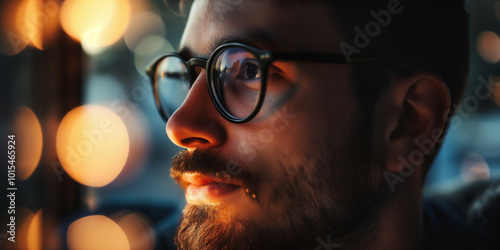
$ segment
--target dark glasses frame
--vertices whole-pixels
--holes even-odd
[[[233,123],[244,123],[253,119],[259,112],[263,104],[266,95],[268,68],[271,63],[276,60],[310,62],[321,63],[383,65],[390,66],[387,62],[380,58],[359,56],[350,56],[350,63],[343,54],[313,53],[303,52],[283,53],[273,52],[256,48],[242,43],[229,43],[220,46],[215,49],[208,59],[204,58],[193,58],[187,61],[176,53],[169,53],[162,56],[155,60],[151,65],[146,68],[146,73],[150,78],[154,93],[155,101],[158,111],[166,123],[168,120],[168,116],[162,106],[159,94],[156,78],[156,69],[159,63],[167,57],[174,56],[178,58],[184,63],[190,77],[190,84],[189,88],[191,88],[195,81],[197,76],[194,66],[202,67],[206,72],[207,77],[206,81],[210,97],[218,112],[227,120]],[[212,68],[214,61],[221,51],[230,48],[242,48],[253,54],[262,69],[262,78],[258,96],[252,112],[247,117],[241,118],[236,117],[227,111],[218,96],[215,89],[213,76],[211,70],[206,70]]]

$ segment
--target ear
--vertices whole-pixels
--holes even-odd
[[[434,146],[438,140],[444,128],[450,107],[450,96],[448,88],[442,80],[435,76],[430,74],[416,74],[404,79],[398,80],[394,83],[385,91],[377,103],[374,116],[375,124],[375,144],[379,147],[378,152],[381,157],[382,164],[389,171],[394,172],[398,171],[405,177],[401,170],[411,174],[415,168],[417,168],[424,163],[425,157],[432,154],[434,150]]]

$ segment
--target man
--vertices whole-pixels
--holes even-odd
[[[160,112],[167,122],[166,131],[172,142],[185,149],[174,158],[170,175],[185,189],[187,203],[176,239],[178,249],[410,249],[468,247],[475,237],[455,219],[446,219],[441,231],[436,231],[436,219],[432,219],[422,204],[422,188],[426,173],[443,137],[454,104],[458,102],[464,89],[468,66],[467,16],[462,1],[425,1],[397,0],[371,1],[195,0],[181,42],[179,53],[161,57],[149,69],[155,88],[155,96]],[[438,242],[451,235],[455,236],[454,242]],[[453,233],[446,230],[447,225],[453,225]]]

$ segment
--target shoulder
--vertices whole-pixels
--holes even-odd
[[[500,249],[500,244],[499,240],[500,232],[500,179],[487,181],[477,182],[465,185],[461,185],[454,189],[449,191],[431,195],[425,198],[423,202],[424,223],[428,249]]]

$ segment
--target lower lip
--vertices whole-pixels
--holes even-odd
[[[219,200],[228,195],[234,193],[242,187],[234,185],[222,183],[211,183],[209,184],[201,185],[197,185],[191,184],[187,187],[186,194],[186,199],[188,203],[206,203]]]

